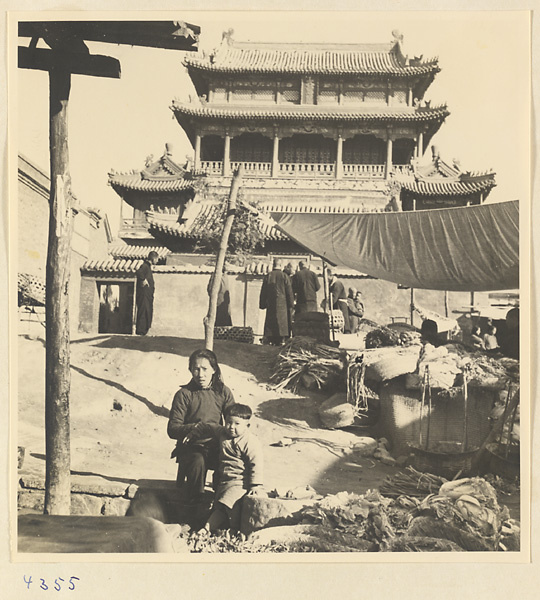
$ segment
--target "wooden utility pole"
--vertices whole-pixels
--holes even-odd
[[[50,92],[50,165],[51,181],[48,248],[46,271],[46,395],[45,404],[46,472],[44,513],[59,515],[70,515],[70,431],[69,408],[70,380],[69,287],[69,271],[72,228],[73,222],[71,185],[69,169],[67,123],[67,111],[71,82],[71,73],[61,68],[51,68],[49,72]]]
[[[240,164],[232,179],[225,220],[222,232],[220,245],[217,256],[215,269],[210,290],[209,307],[207,315],[204,320],[205,334],[205,348],[213,351],[214,331],[217,308],[217,301],[227,250],[228,241],[236,212],[236,204],[238,191],[240,187],[243,170],[243,166]]]
[[[70,514],[70,430],[69,407],[70,383],[69,282],[69,269],[73,220],[73,200],[69,170],[67,112],[71,83],[71,74],[116,78],[120,78],[120,62],[115,58],[91,54],[84,41],[94,41],[182,50],[195,50],[201,28],[186,23],[162,21],[117,22],[108,21],[18,21],[18,37],[31,38],[29,46],[18,46],[18,68],[45,71],[49,73],[50,95],[50,177],[51,181],[49,215],[48,248],[46,270],[46,339],[45,416],[46,460],[45,501],[44,512],[55,515]],[[50,47],[37,48],[40,38]]]

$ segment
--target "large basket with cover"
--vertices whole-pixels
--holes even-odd
[[[496,390],[468,386],[466,379],[463,385],[446,390],[430,387],[429,370],[426,370],[423,386],[419,389],[407,389],[404,377],[398,378],[382,386],[380,393],[381,412],[379,423],[379,433],[391,441],[393,455],[411,454],[411,462],[416,469],[452,478],[458,473],[466,474],[471,472],[476,453],[488,435],[491,428],[489,416],[498,394]]]

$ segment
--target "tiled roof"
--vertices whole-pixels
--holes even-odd
[[[18,273],[18,305],[37,305],[44,306],[45,304],[46,290],[45,279],[38,276],[26,273]]]
[[[263,44],[235,42],[231,39],[225,40],[211,56],[198,55],[186,57],[184,64],[190,69],[231,73],[249,72],[254,73],[341,74],[379,74],[399,76],[421,75],[435,73],[440,70],[437,58],[424,61],[417,60],[409,61],[404,57],[398,44],[394,42],[386,44]]]
[[[423,195],[446,195],[451,196],[468,195],[490,189],[496,185],[493,179],[487,179],[472,181],[430,181],[414,180],[401,183],[403,189]]]
[[[490,190],[496,185],[494,172],[463,172],[457,163],[450,165],[436,156],[430,164],[419,167],[410,175],[405,174],[397,175],[396,179],[403,189],[422,195],[431,195],[462,196]]]
[[[193,205],[193,211],[185,222],[181,223],[167,215],[163,215],[152,212],[147,212],[147,217],[150,229],[168,234],[177,237],[191,239],[199,239],[217,220],[224,221],[224,205],[210,202],[202,202],[197,204]],[[261,221],[259,225],[262,233],[265,240],[282,240],[289,239],[276,229],[276,228]]]
[[[117,259],[111,258],[104,260],[87,260],[81,267],[81,272],[92,272],[110,274],[134,275],[138,269],[143,263],[143,259]]]
[[[119,242],[110,246],[109,253],[114,259],[143,259],[147,257],[150,251],[154,251],[158,253],[158,258],[165,258],[171,251],[167,248],[163,246],[153,245],[131,245]]]
[[[190,174],[185,171],[185,169],[176,163],[170,158],[170,154],[166,151],[160,159],[148,165],[141,171],[134,171],[130,173],[119,173],[111,172],[109,175],[109,183],[114,189],[121,188],[139,191],[160,192],[175,192],[193,188],[193,181]]]
[[[178,100],[174,100],[171,108],[178,118],[181,115],[200,117],[226,119],[257,119],[295,121],[301,120],[318,121],[372,121],[403,122],[424,122],[443,121],[450,113],[445,105],[430,107],[398,107],[360,106],[356,108],[317,107],[297,105],[293,106],[283,105],[274,105],[269,107],[249,108],[209,105],[199,105],[192,103],[183,103]]]

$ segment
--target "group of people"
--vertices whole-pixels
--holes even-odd
[[[177,484],[184,490],[184,504],[195,510],[195,516],[208,531],[230,528],[239,529],[241,499],[247,494],[264,494],[262,449],[256,437],[250,433],[251,408],[247,405],[235,403],[232,393],[223,381],[216,355],[210,350],[202,349],[194,352],[189,359],[189,367],[192,377],[188,384],[181,387],[174,397],[168,423],[167,431],[170,438],[176,440],[176,446],[171,455],[178,463]],[[214,470],[213,483],[215,494],[212,510],[205,515],[204,490],[208,470]]]
[[[493,325],[491,320],[489,318],[484,334],[482,331],[481,327],[477,325],[472,328],[471,333],[471,344],[476,348],[486,350],[495,350],[499,348],[499,345],[497,337],[497,327]]]
[[[284,267],[282,259],[274,258],[273,267],[270,273],[264,277],[260,293],[259,305],[260,309],[266,310],[266,317],[264,327],[264,336],[270,344],[279,345],[291,335],[292,329],[293,314],[317,311],[317,293],[320,288],[320,283],[316,274],[309,269],[305,261],[300,261],[296,273],[291,262]]]
[[[328,270],[329,284],[329,288],[332,310],[340,310],[343,316],[344,324],[343,333],[356,333],[358,329],[360,320],[363,316],[365,311],[364,304],[361,292],[353,287],[349,287],[347,294],[344,285],[331,270]]]

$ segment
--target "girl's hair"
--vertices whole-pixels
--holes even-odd
[[[197,349],[189,356],[189,370],[192,371],[195,366],[196,359],[207,359],[214,371],[212,378],[211,387],[215,392],[222,393],[224,385],[221,372],[216,355],[213,351],[206,349]]]
[[[224,418],[226,419],[230,417],[236,417],[248,420],[252,417],[252,410],[249,406],[242,404],[235,403],[227,407],[224,412]]]

